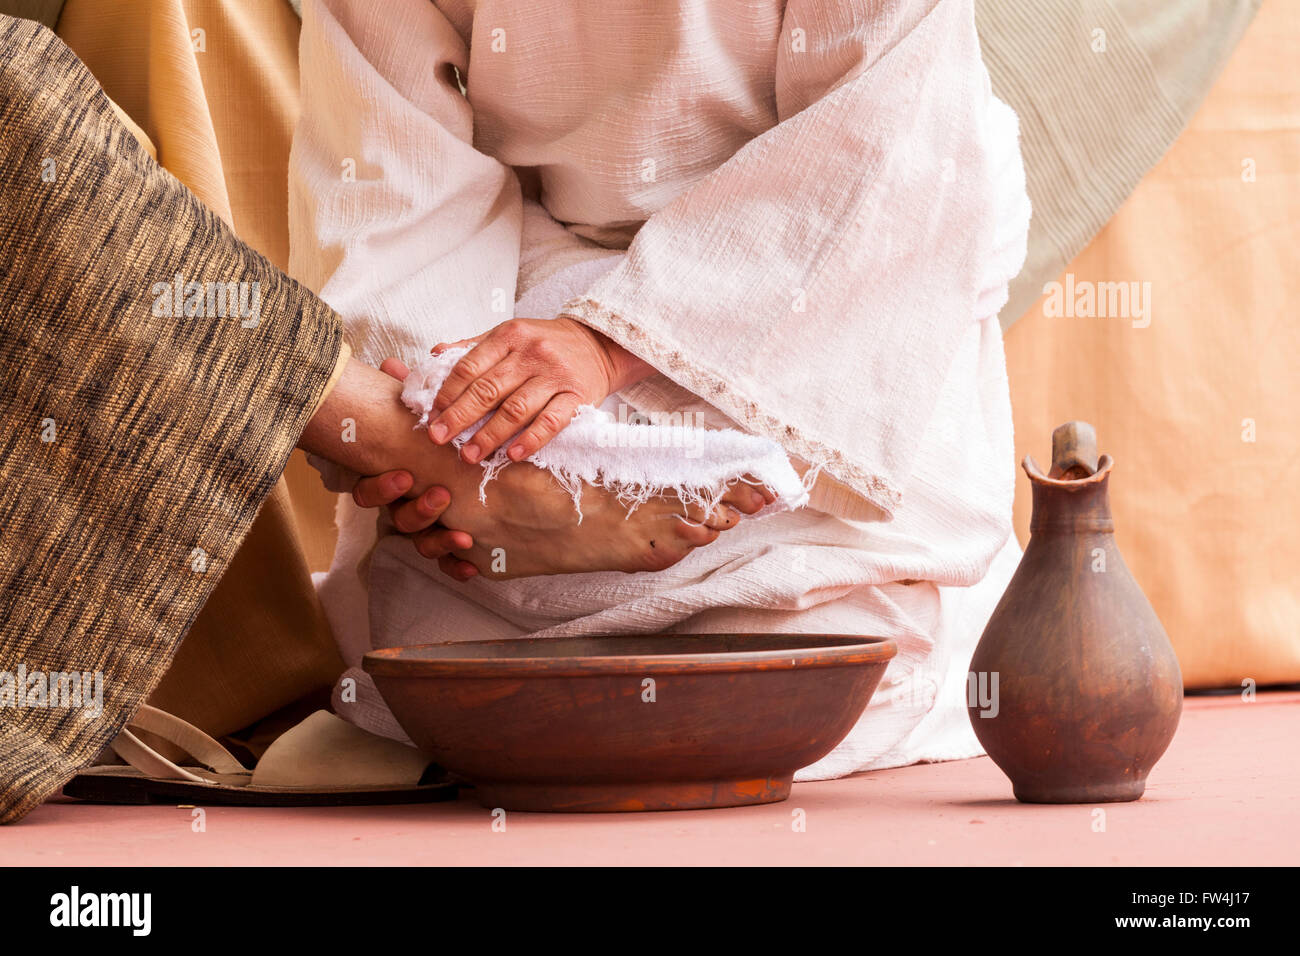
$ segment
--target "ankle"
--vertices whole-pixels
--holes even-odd
[[[400,399],[402,383],[354,359],[350,359],[329,394],[325,397],[300,437],[298,444],[303,450],[327,459],[360,474],[369,475],[410,465],[397,463],[403,450],[409,447],[414,421]]]

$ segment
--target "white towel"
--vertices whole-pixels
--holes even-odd
[[[733,482],[747,475],[776,494],[778,499],[754,517],[804,506],[809,494],[785,452],[773,441],[735,429],[711,429],[696,424],[689,411],[646,415],[623,406],[619,414],[589,405],[581,406],[568,426],[527,461],[550,472],[572,496],[580,522],[582,491],[585,485],[599,486],[615,492],[631,511],[651,497],[673,493],[686,504],[699,504],[711,510]],[[418,427],[428,424],[437,391],[458,360],[471,350],[463,346],[422,358],[405,381],[402,400],[418,417]],[[511,464],[505,453],[509,440],[481,463],[484,473],[479,499],[486,503],[485,486],[503,468]],[[459,448],[490,418],[488,414],[451,441]]]

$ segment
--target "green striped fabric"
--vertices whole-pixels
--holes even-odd
[[[1040,298],[1044,284],[1056,278],[1112,217],[1150,168],[1166,153],[1199,106],[1260,5],[1259,0],[976,0],[976,19],[984,57],[995,93],[1019,114],[1028,191],[1033,207],[1026,264],[1012,286],[1000,320],[1007,329]]]

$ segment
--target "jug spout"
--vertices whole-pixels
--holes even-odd
[[[1072,421],[1060,426],[1053,431],[1053,455],[1051,469],[1045,474],[1031,455],[1025,457],[1023,467],[1032,484],[1031,534],[1046,533],[1113,533],[1114,527],[1109,503],[1108,482],[1113,463],[1109,455],[1098,455],[1095,428],[1086,422]]]

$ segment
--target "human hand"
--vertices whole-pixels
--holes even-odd
[[[473,563],[456,556],[455,551],[467,552],[474,546],[474,539],[468,532],[450,529],[441,524],[441,518],[451,503],[451,494],[444,486],[436,485],[406,501],[406,497],[415,484],[414,476],[406,470],[397,470],[362,478],[352,490],[353,501],[361,508],[388,507],[396,531],[411,537],[418,552],[426,558],[437,561],[440,569],[453,579],[464,582],[479,573]],[[397,358],[388,358],[380,366],[380,370],[399,381],[404,381],[409,374],[408,367]]]
[[[506,452],[511,461],[521,461],[545,445],[569,423],[580,405],[601,403],[610,394],[653,373],[653,368],[599,332],[565,316],[552,319],[514,318],[491,329],[453,368],[434,399],[435,417],[428,427],[431,440],[443,445],[495,409],[496,413],[461,447],[463,460],[476,464],[495,452],[507,440],[518,434]],[[440,343],[432,349],[433,354],[476,340],[464,340],[452,343]]]

